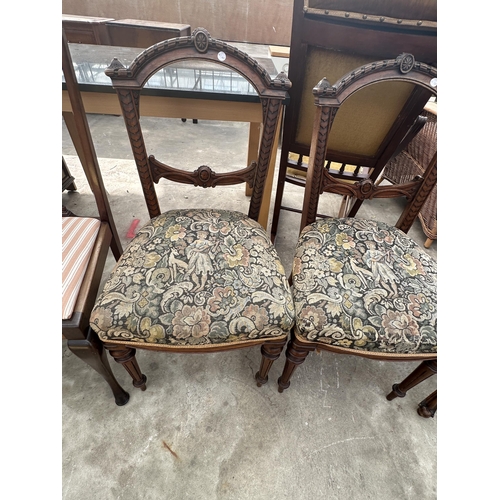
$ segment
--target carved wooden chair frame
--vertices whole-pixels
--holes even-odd
[[[386,145],[385,151],[381,154],[377,169],[373,175],[358,182],[348,183],[331,173],[323,167],[326,156],[328,136],[337,112],[341,105],[356,92],[370,85],[386,81],[404,81],[417,85],[428,92],[424,93],[426,102],[431,95],[437,95],[437,71],[435,67],[416,61],[412,54],[401,54],[396,59],[379,61],[358,68],[332,85],[325,78],[313,89],[316,111],[311,147],[313,168],[308,169],[306,183],[311,187],[305,192],[300,230],[312,222],[316,220],[319,195],[325,191],[353,197],[362,200],[377,198],[387,198],[404,197],[410,201],[395,226],[407,233],[437,180],[437,164],[432,168],[428,167],[423,177],[419,176],[409,183],[390,185],[377,185],[376,180],[386,162],[395,152],[390,145]],[[404,131],[396,131],[395,142],[399,144],[405,137]]]
[[[222,41],[213,39],[205,28],[197,28],[192,35],[163,41],[145,50],[127,68],[115,58],[106,71],[118,96],[138,171],[149,214],[153,218],[162,214],[154,186],[163,178],[204,188],[245,183],[252,188],[248,218],[258,221],[270,159],[283,104],[287,97],[291,83],[283,72],[272,80],[266,70],[247,54]],[[257,162],[252,162],[248,167],[228,173],[217,173],[204,164],[193,172],[172,167],[147,154],[140,124],[140,94],[148,79],[162,67],[179,60],[200,60],[218,63],[239,73],[252,84],[260,98],[263,114],[263,125]],[[196,347],[168,346],[104,341],[104,346],[118,363],[123,365],[132,378],[135,387],[145,390],[147,378],[141,371],[135,358],[136,348],[169,352],[213,352],[261,345],[262,360],[260,368],[255,377],[259,386],[267,382],[267,375],[272,364],[280,355],[288,339],[280,340],[264,339]]]
[[[384,81],[407,81],[419,86],[431,95],[437,95],[437,71],[435,67],[416,61],[412,54],[402,54],[395,59],[380,61],[356,69],[332,85],[324,78],[313,90],[316,111],[311,146],[310,157],[313,162],[312,168],[308,169],[300,230],[317,219],[317,208],[320,194],[325,191],[351,196],[362,199],[405,197],[408,202],[395,226],[405,233],[409,231],[421,208],[437,183],[437,152],[433,157],[422,176],[416,176],[412,181],[397,185],[377,185],[373,178],[354,183],[348,183],[333,176],[324,167],[328,137],[336,114],[341,105],[354,93],[367,86]],[[429,377],[437,373],[437,353],[394,354],[373,352],[365,352],[319,342],[299,340],[295,334],[296,325],[286,351],[287,360],[282,374],[278,381],[279,393],[289,387],[291,377],[297,366],[303,363],[309,352],[317,349],[387,361],[424,361],[400,384],[395,384],[387,399],[391,400],[397,397],[404,397],[408,390]],[[437,391],[421,402],[418,410],[419,414],[425,417],[433,416],[437,406]]]

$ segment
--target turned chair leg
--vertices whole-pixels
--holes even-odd
[[[419,404],[417,411],[419,415],[425,418],[434,417],[437,410],[437,390],[436,390],[421,402]]]
[[[400,383],[392,385],[392,391],[386,397],[390,402],[397,397],[406,397],[406,392],[428,378],[437,373],[437,360],[426,360],[419,365],[413,372]]]
[[[104,346],[109,352],[116,362],[120,363],[122,365],[132,378],[134,387],[139,388],[144,392],[146,389],[146,385],[147,377],[142,374],[139,366],[135,357],[136,349],[123,345],[104,344]]]
[[[286,351],[286,362],[282,374],[278,380],[278,391],[281,393],[290,386],[290,379],[296,368],[304,362],[309,352],[315,349],[315,346],[312,346],[300,344],[298,340],[293,336],[289,342]]]
[[[101,341],[90,327],[87,333],[87,338],[75,340],[69,339],[67,343],[69,350],[99,373],[109,385],[113,393],[117,406],[123,406],[129,401],[129,395],[121,386],[116,379],[110,367],[108,358]]]
[[[268,374],[273,363],[277,359],[278,359],[286,343],[286,339],[278,341],[271,341],[264,343],[261,347],[261,355],[262,353],[261,363],[259,371],[255,374],[255,378],[257,382],[257,386],[260,387],[268,382]]]
[[[429,238],[425,240],[424,247],[429,249],[432,244],[434,240],[433,240]]]

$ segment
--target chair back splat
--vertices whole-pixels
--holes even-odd
[[[212,39],[206,29],[198,28],[189,36],[166,40],[145,50],[126,68],[115,58],[106,72],[117,92],[151,220],[139,230],[106,283],[92,311],[91,324],[110,353],[132,376],[135,386],[145,390],[146,378],[141,372],[135,359],[135,348],[181,352],[209,352],[261,345],[261,367],[255,377],[259,386],[266,382],[269,369],[284,347],[295,318],[291,292],[281,261],[265,230],[258,220],[281,110],[291,84],[283,73],[272,79],[258,63],[248,55],[224,42]],[[164,67],[174,62],[189,65],[190,61],[209,66],[217,63],[240,75],[252,85],[262,105],[262,126],[258,157],[245,168],[218,174],[205,164],[191,172],[170,166],[147,153],[140,122],[140,106],[141,92],[149,78]],[[252,190],[248,215],[233,210],[211,209],[204,207],[161,211],[155,186],[162,179],[208,188],[248,182]]]

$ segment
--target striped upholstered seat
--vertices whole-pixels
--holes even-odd
[[[71,318],[78,295],[89,261],[92,251],[100,227],[100,223],[99,219],[79,217],[62,217],[62,320]]]

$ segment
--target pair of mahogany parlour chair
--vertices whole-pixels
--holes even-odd
[[[373,86],[389,82],[404,86],[410,94],[416,87],[428,97],[436,94],[436,68],[419,62],[409,53],[359,67],[332,85],[323,79],[314,89],[316,109],[310,154],[313,162],[307,173],[302,224],[290,281],[266,230],[257,222],[281,109],[292,84],[282,72],[273,80],[255,60],[227,43],[213,39],[205,29],[197,28],[190,36],[167,40],[144,50],[127,68],[115,59],[106,71],[118,96],[151,220],[139,230],[118,261],[90,313],[90,324],[111,356],[129,372],[135,387],[146,390],[146,378],[135,359],[136,349],[192,353],[212,352],[261,345],[261,365],[255,376],[258,387],[267,382],[270,368],[288,343],[285,368],[279,380],[279,391],[289,387],[291,374],[311,350],[318,348],[382,360],[423,361],[419,368],[400,384],[395,386],[389,398],[404,395],[407,390],[435,372],[437,352],[436,327],[436,264],[406,234],[436,180],[436,161],[434,157],[424,174],[402,185],[376,185],[369,179],[359,183],[342,182],[323,169],[328,136],[337,115],[354,93],[369,92]],[[152,75],[162,67],[180,60],[195,59],[219,63],[244,76],[254,87],[262,104],[263,117],[258,158],[247,167],[231,173],[216,173],[207,165],[190,172],[169,166],[148,153],[141,128],[140,111],[141,90]],[[239,212],[207,208],[160,210],[155,186],[162,178],[208,188],[247,182],[252,189],[248,215]],[[396,225],[354,218],[315,220],[319,193],[325,189],[360,199],[403,196],[409,201]],[[429,416],[435,409],[435,398],[422,404]]]

